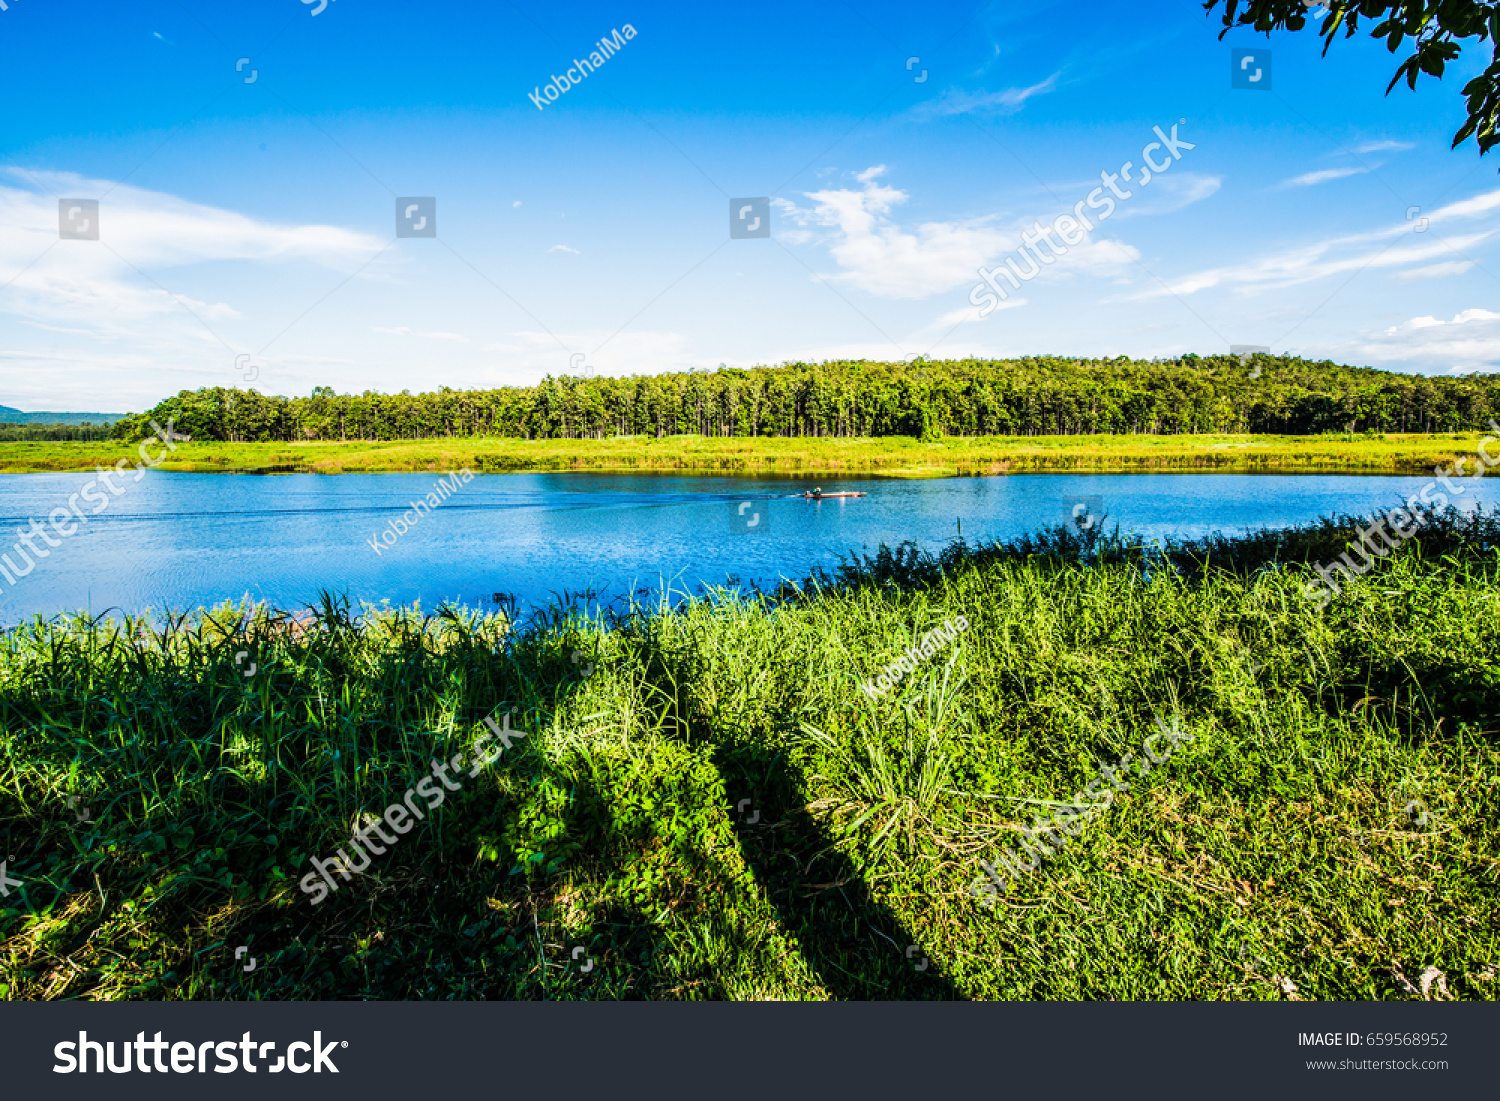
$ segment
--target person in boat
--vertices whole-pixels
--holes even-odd
[[[814,498],[821,498],[823,495],[821,487],[815,487],[810,496]]]

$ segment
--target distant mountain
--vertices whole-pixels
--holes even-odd
[[[122,413],[58,412],[25,412],[11,407],[0,405],[0,423],[25,424],[62,424],[75,425],[87,422],[94,424],[114,423],[128,414]]]

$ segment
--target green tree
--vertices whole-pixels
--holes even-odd
[[[1384,39],[1390,52],[1394,54],[1410,39],[1412,52],[1400,62],[1386,90],[1387,95],[1403,77],[1413,90],[1421,73],[1440,78],[1447,64],[1461,56],[1460,40],[1491,41],[1491,65],[1461,90],[1467,101],[1467,119],[1452,139],[1454,148],[1471,136],[1476,136],[1481,156],[1500,140],[1496,122],[1500,120],[1500,3],[1475,0],[1403,0],[1393,3],[1370,0],[1323,0],[1328,13],[1317,32],[1323,37],[1325,57],[1341,28],[1346,39],[1355,35],[1364,19],[1371,37]],[[1308,22],[1309,6],[1300,0],[1205,0],[1204,9],[1210,13],[1223,3],[1221,40],[1234,26],[1249,26],[1268,34],[1274,30],[1300,31]]]

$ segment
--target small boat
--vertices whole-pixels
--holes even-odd
[[[801,495],[804,498],[817,500],[821,499],[840,498],[854,498],[866,496],[867,492],[832,492],[828,493],[805,493]]]

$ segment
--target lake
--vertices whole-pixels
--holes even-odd
[[[536,605],[563,591],[599,590],[607,600],[641,589],[696,590],[703,583],[800,581],[815,566],[835,567],[839,554],[912,540],[936,550],[961,533],[972,542],[1091,516],[1107,515],[1106,527],[1153,536],[1196,536],[1294,524],[1335,512],[1365,513],[1398,504],[1432,480],[1425,476],[1195,474],[1103,475],[1042,474],[942,479],[744,477],[621,473],[478,474],[389,545],[370,542],[435,486],[437,474],[251,475],[146,472],[139,481],[122,478],[124,492],[54,548],[13,584],[0,577],[0,623],[74,610],[188,610],[246,596],[292,610],[315,600],[320,588],[348,594],[353,602],[436,605],[447,599],[478,606],[499,592]],[[0,475],[0,522],[9,533],[62,507],[93,474]],[[1500,479],[1466,480],[1461,503],[1498,501]],[[815,501],[789,497],[817,484],[831,490],[865,490],[865,498]],[[6,533],[0,547],[21,570],[25,562]]]

